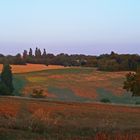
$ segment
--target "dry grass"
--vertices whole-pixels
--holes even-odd
[[[42,101],[33,99],[33,100],[20,99],[8,98],[2,98],[1,96],[0,101],[0,117],[2,114],[12,116],[10,115],[15,115],[20,111],[21,107],[25,106],[27,110],[28,111],[32,114],[42,115],[35,112],[37,112],[41,110],[44,114],[48,115],[48,113],[50,114],[52,118],[60,116],[60,113],[62,118],[59,120],[64,121],[68,122],[66,123],[73,121],[76,123],[81,120],[86,119],[88,121],[79,123],[79,124],[83,124],[86,126],[91,125],[89,126],[95,127],[94,122],[101,119],[105,120],[108,119],[108,121],[116,121],[117,118],[118,124],[115,125],[119,125],[119,122],[122,122],[121,126],[122,125],[126,123],[126,124],[130,124],[134,127],[139,127],[140,119],[139,121],[140,113],[140,109],[139,107],[121,106],[112,105],[96,103],[70,103],[50,101]],[[131,125],[125,126],[126,125],[122,126],[126,128]],[[73,120],[72,118],[78,118]],[[137,124],[134,123],[137,122]],[[135,124],[134,126],[132,125]]]
[[[32,72],[45,70],[52,69],[60,69],[65,68],[63,66],[55,65],[51,65],[47,66],[40,64],[29,64],[25,65],[11,65],[13,73],[21,73]],[[2,70],[3,65],[1,63],[0,65],[0,73]]]
[[[48,102],[33,100],[0,98],[0,127],[7,129],[11,129],[22,130],[29,130],[34,132],[42,134],[49,130],[49,138],[53,137],[56,138],[56,134],[59,139],[69,139],[69,140],[73,139],[77,140],[84,139],[93,140],[91,139],[100,140],[100,139],[107,140],[132,140],[130,139],[138,140],[140,137],[139,132],[140,128],[139,123],[140,125],[140,111],[139,107],[117,106],[112,105],[94,104],[88,103],[84,104],[80,103],[75,103],[53,102]],[[13,114],[9,113],[13,110]]]

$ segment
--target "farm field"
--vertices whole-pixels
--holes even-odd
[[[125,79],[125,75],[129,72],[104,72],[98,71],[94,68],[82,68],[78,67],[80,68],[65,68],[50,70],[44,70],[39,72],[35,72],[15,74],[14,82],[16,89],[16,95],[21,94],[22,92],[22,96],[30,96],[30,95],[33,91],[33,89],[42,89],[44,92],[44,94],[48,100],[54,101],[81,102],[98,102],[103,99],[108,99],[111,103],[124,104],[135,104],[136,102],[140,102],[140,97],[131,97],[131,93],[127,93],[123,88],[123,83]]]
[[[51,101],[39,101],[36,99],[31,100],[21,99],[10,98],[4,97],[0,97],[0,139],[13,140],[25,139],[40,140],[46,140],[44,139],[50,140],[55,139],[66,140],[64,139],[71,140],[81,140],[85,139],[91,140],[95,139],[96,140],[127,140],[138,140],[140,136],[139,131],[140,133],[140,125],[139,127],[140,122],[139,117],[140,119],[140,111],[139,107],[118,106],[112,105],[93,103],[71,103]]]
[[[23,73],[19,71],[14,73],[14,84],[15,90],[14,94],[18,96],[14,97],[6,97],[0,96],[0,140],[24,140],[28,139],[33,140],[93,140],[138,140],[140,137],[140,119],[140,106],[135,104],[140,101],[140,97],[131,97],[131,93],[127,93],[123,88],[123,83],[125,79],[125,75],[129,72],[107,72],[97,71],[96,68],[89,68],[71,67],[68,68],[53,66],[49,69],[45,69],[37,71],[28,71],[26,74],[25,70]],[[45,98],[41,99],[29,98],[34,89],[42,89],[45,96]],[[101,103],[101,99],[107,99],[112,103]],[[53,69],[51,68],[56,67]]]
[[[12,72],[15,73],[25,73],[29,72],[40,71],[50,69],[58,69],[65,68],[63,66],[55,65],[51,65],[47,66],[40,64],[29,64],[25,65],[11,65],[12,69]],[[4,65],[0,64],[0,73],[2,70],[3,66]]]

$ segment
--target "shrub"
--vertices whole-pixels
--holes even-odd
[[[140,105],[140,101],[136,101],[135,103],[136,105]]]
[[[131,72],[126,75],[126,81],[124,83],[124,87],[123,88],[129,92],[129,91],[132,92],[132,96],[140,96],[140,68],[138,68],[136,73],[133,73]]]
[[[111,102],[108,98],[104,98],[100,100],[101,102],[106,103],[111,103]]]
[[[31,97],[36,98],[44,98],[46,96],[43,94],[43,90],[41,89],[37,90],[39,89],[33,89],[33,94],[32,92]]]

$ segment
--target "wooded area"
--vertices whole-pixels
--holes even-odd
[[[69,66],[77,66],[92,67],[96,67],[100,70],[107,71],[125,71],[130,70],[135,71],[140,62],[140,56],[136,54],[118,54],[114,52],[112,52],[109,54],[103,54],[99,56],[84,55],[80,54],[76,54],[70,55],[62,53],[57,55],[51,54],[46,52],[45,48],[42,53],[39,48],[36,48],[35,53],[30,47],[30,51],[24,50],[23,54],[18,53],[16,56],[10,56],[12,55],[5,56],[2,54],[0,54],[0,62],[1,64],[7,61],[11,64],[20,65],[26,65],[27,63],[36,64],[55,65],[61,65],[66,67]]]

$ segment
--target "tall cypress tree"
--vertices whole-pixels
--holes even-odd
[[[29,56],[32,57],[33,56],[33,52],[31,48],[30,48],[29,52]]]
[[[42,56],[45,57],[47,56],[46,49],[44,49]]]
[[[41,51],[40,49],[36,47],[35,54],[36,59],[37,58],[41,58],[41,54],[42,56]]]
[[[27,50],[24,50],[23,54],[23,58],[26,59],[28,55],[28,54]]]
[[[3,64],[3,69],[1,75],[1,82],[6,86],[8,91],[9,91],[9,95],[10,93],[11,95],[14,90],[13,82],[13,78],[11,68],[9,64]]]
[[[42,56],[41,51],[42,50],[38,49],[38,57],[40,58]]]
[[[39,56],[38,55],[38,48],[36,46],[35,53],[35,57]]]

